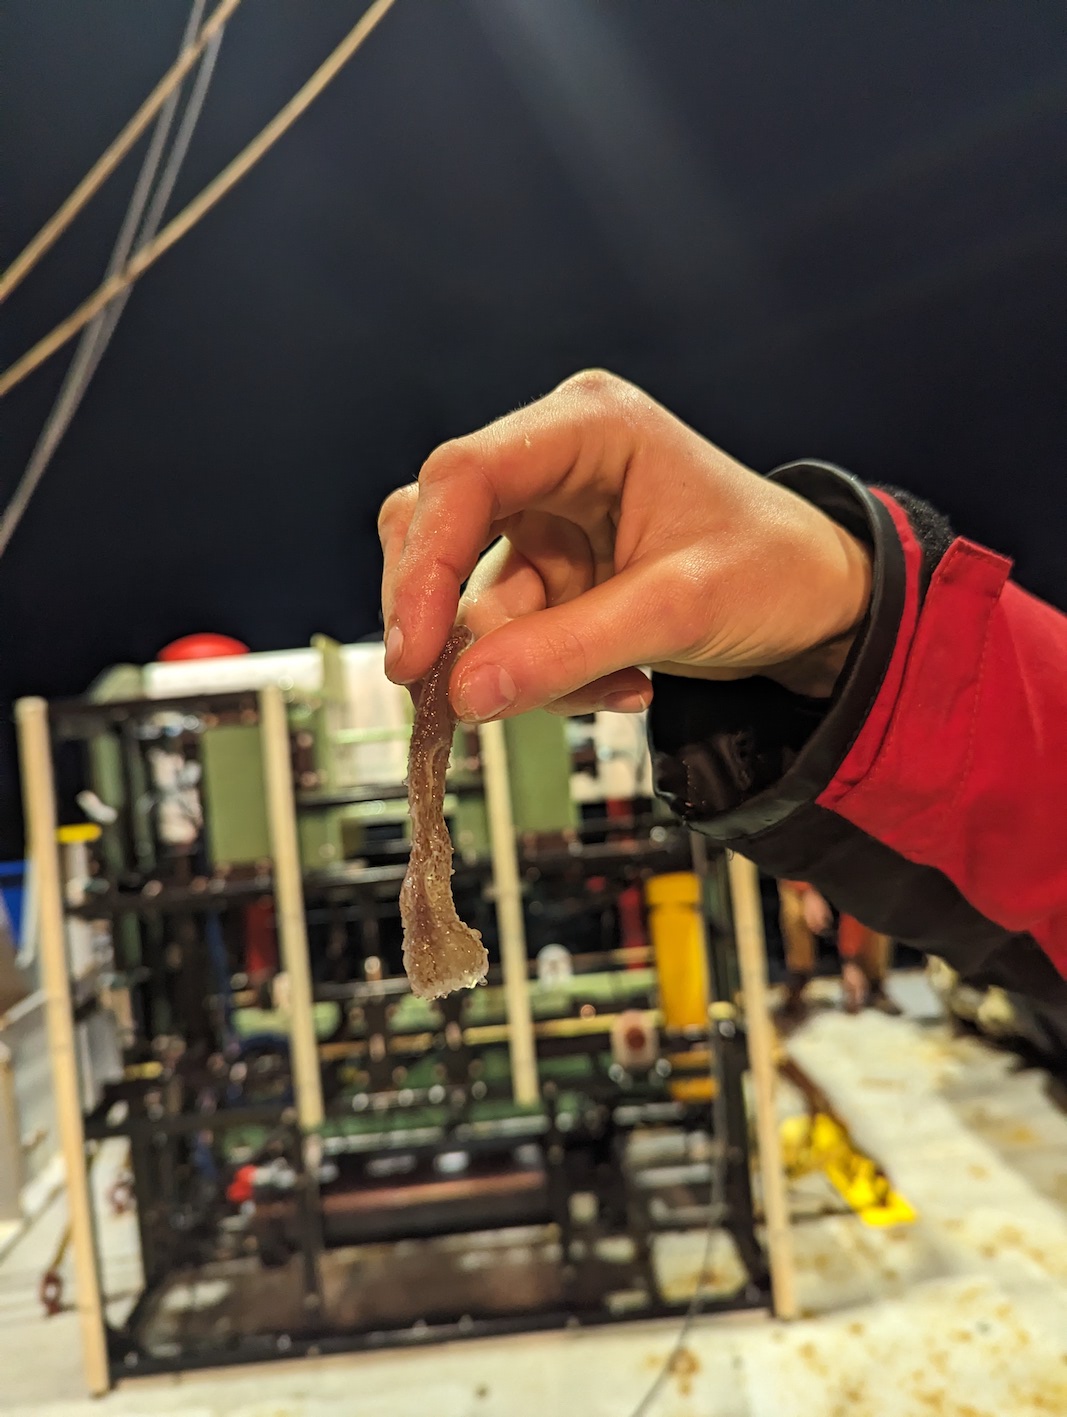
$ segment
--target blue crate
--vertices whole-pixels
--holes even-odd
[[[24,894],[25,861],[0,862],[0,898],[3,902],[17,947],[21,946]]]

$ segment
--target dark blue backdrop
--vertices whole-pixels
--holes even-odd
[[[428,448],[546,390],[578,366],[600,363],[633,378],[755,467],[815,454],[920,491],[950,512],[959,528],[1016,556],[1023,583],[1067,606],[1065,451],[1067,447],[1067,17],[1053,0],[898,0],[894,5],[814,0],[402,0],[338,82],[249,178],[142,282],[73,430],[0,569],[0,695],[77,692],[108,662],[148,660],[166,640],[197,627],[230,631],[261,648],[302,643],[317,629],[349,639],[378,625],[375,511],[384,492],[415,473]],[[187,0],[9,0],[0,10],[0,258],[9,260],[64,197],[173,58]],[[357,0],[246,0],[232,23],[177,201],[190,197],[275,111],[355,20]],[[6,364],[97,282],[134,178],[132,159],[0,314],[0,351]],[[0,491],[12,488],[63,372],[60,358],[4,402]],[[10,805],[15,783],[8,745],[0,789]]]

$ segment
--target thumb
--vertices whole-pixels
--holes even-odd
[[[619,670],[670,659],[678,653],[677,609],[664,590],[663,567],[630,568],[563,604],[516,618],[485,635],[461,657],[451,683],[451,699],[461,718],[478,721],[524,712],[560,700]]]

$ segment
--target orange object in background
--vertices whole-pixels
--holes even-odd
[[[276,931],[274,901],[270,896],[247,905],[244,909],[245,957],[245,970],[250,982],[255,987],[277,975],[279,957]]]
[[[252,1165],[244,1165],[237,1170],[226,1191],[227,1198],[232,1204],[240,1206],[249,1202],[253,1199],[255,1191],[255,1174],[256,1168]]]
[[[853,917],[842,913],[839,918],[838,941],[839,953],[843,959],[857,959],[868,954],[877,933]]]
[[[817,953],[816,936],[807,916],[806,903],[818,894],[810,884],[783,879],[779,881],[780,921],[787,966],[791,974],[790,997],[795,1008],[804,988],[816,971]],[[841,913],[838,919],[836,941],[847,991],[849,972],[857,967],[870,990],[870,996],[878,1000],[878,1007],[892,1013],[896,1008],[885,994],[885,982],[889,972],[892,954],[892,938],[872,929],[848,914]]]
[[[617,906],[620,929],[620,943],[622,949],[643,950],[647,945],[644,916],[644,909],[641,886],[637,884],[627,887],[618,895]],[[640,957],[630,962],[628,968],[645,968],[645,962]]]

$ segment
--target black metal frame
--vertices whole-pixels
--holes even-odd
[[[130,1142],[146,1286],[121,1330],[108,1329],[111,1376],[173,1372],[295,1356],[413,1347],[456,1339],[681,1315],[691,1304],[663,1299],[653,1269],[653,1242],[660,1227],[625,1173],[615,1109],[640,1106],[649,1094],[638,1087],[630,1094],[602,1077],[581,1089],[588,1098],[588,1116],[577,1126],[562,1128],[553,1084],[544,1087],[545,1107],[539,1143],[544,1163],[549,1216],[559,1236],[565,1302],[519,1314],[434,1316],[410,1324],[339,1334],[325,1326],[313,1334],[245,1335],[215,1348],[206,1346],[165,1356],[146,1351],[139,1335],[160,1292],[169,1281],[168,1246],[159,1247],[152,1211],[166,1200],[159,1165],[194,1135],[256,1125],[270,1128],[293,1172],[303,1309],[322,1312],[321,1263],[326,1247],[318,1181],[307,1163],[308,1145],[290,1107],[274,1104],[228,1107],[221,1111],[147,1114],[142,1106],[147,1088],[120,1084],[86,1120],[87,1142],[122,1136]],[[665,1053],[709,1046],[717,1060],[723,1134],[708,1173],[721,1164],[721,1210],[707,1221],[730,1234],[748,1276],[737,1293],[701,1302],[701,1312],[712,1313],[766,1307],[770,1296],[766,1259],[756,1237],[742,1078],[746,1066],[744,1038],[734,1018],[724,1014],[697,1035],[663,1036]],[[684,831],[676,826],[665,839],[648,839],[639,850],[610,836],[637,823],[605,818],[567,844],[519,844],[525,866],[547,879],[580,863],[627,881],[643,871],[688,868],[689,852]],[[220,911],[273,890],[270,874],[199,877],[174,883],[136,881],[137,889],[110,887],[73,913],[88,917],[135,915],[144,923]],[[616,1314],[607,1307],[608,1287],[598,1294],[585,1239],[572,1228],[571,1201],[581,1177],[599,1176],[617,1227],[625,1221],[648,1301],[639,1308]],[[83,739],[104,727],[130,738],[137,718],[170,710],[247,723],[258,713],[256,695],[243,692],[146,702],[54,705],[52,719],[58,738]],[[402,862],[307,873],[305,887],[332,912],[353,910],[364,924],[394,892],[405,870]],[[315,998],[359,999],[365,1012],[366,1036],[388,1037],[390,989],[319,982]],[[723,1001],[732,998],[730,924],[706,910],[713,996]],[[453,1121],[461,1124],[472,1099],[470,1075],[471,1050],[464,1043],[441,1050],[446,1093],[462,1100]],[[393,1091],[392,1071],[400,1055],[388,1048],[383,1059],[365,1059],[369,1090],[382,1095]],[[711,1130],[707,1105],[662,1104],[684,1128]],[[567,1051],[604,1053],[609,1040],[604,1034],[557,1044]],[[445,1000],[442,1033],[460,1023],[461,1003]],[[457,880],[477,882],[486,867],[457,862]],[[481,1143],[452,1135],[435,1147],[477,1151]],[[126,1100],[129,1114],[117,1122],[111,1111],[116,1100]],[[312,793],[307,805],[334,805]],[[220,1210],[212,1213],[217,1237]],[[609,839],[583,842],[582,835]]]
[[[545,1162],[551,1210],[559,1236],[564,1292],[572,1301],[515,1314],[421,1318],[401,1325],[369,1327],[341,1335],[328,1326],[311,1333],[245,1334],[218,1346],[203,1345],[165,1356],[145,1349],[139,1335],[154,1303],[171,1276],[149,1264],[153,1240],[147,1236],[146,1286],[122,1329],[107,1331],[112,1381],[136,1374],[163,1374],[294,1357],[420,1347],[437,1342],[576,1327],[594,1327],[613,1322],[677,1317],[688,1311],[691,1301],[669,1301],[660,1294],[652,1266],[652,1241],[659,1228],[638,1202],[640,1193],[623,1185],[615,1196],[627,1199],[628,1233],[635,1246],[635,1268],[642,1273],[650,1299],[638,1309],[613,1314],[602,1302],[590,1301],[588,1283],[583,1284],[582,1236],[573,1232],[570,1220],[574,1157],[579,1156],[588,1177],[594,1142],[601,1141],[601,1161],[621,1176],[618,1157],[604,1128],[560,1130],[550,1084],[541,1147]],[[253,1106],[206,1119],[196,1115],[131,1118],[117,1125],[108,1122],[101,1107],[87,1122],[87,1140],[126,1134],[133,1145],[135,1170],[138,1151],[166,1139],[205,1130],[264,1124],[273,1127],[298,1178],[297,1209],[304,1309],[320,1308],[319,1267],[324,1250],[315,1181],[304,1162],[304,1139],[290,1111]],[[766,1263],[755,1236],[744,1132],[721,1139],[726,1173],[723,1210],[708,1220],[731,1235],[748,1274],[738,1292],[700,1301],[702,1315],[765,1308],[771,1302]],[[739,1098],[744,1048],[740,1033],[720,1032],[726,1087]],[[660,1104],[691,1125],[705,1118],[700,1105]],[[466,1139],[463,1148],[474,1152],[493,1143]],[[367,1150],[364,1160],[384,1153]],[[428,1153],[443,1149],[427,1142]]]
[[[308,1338],[285,1335],[243,1338],[231,1346],[201,1351],[183,1358],[157,1357],[118,1345],[111,1349],[111,1382],[134,1376],[154,1376],[304,1357],[317,1357],[431,1347],[441,1343],[560,1330],[603,1327],[614,1323],[684,1318],[690,1307],[689,1302],[662,1303],[635,1314],[616,1315],[605,1312],[574,1312],[562,1307],[488,1319],[465,1316],[451,1323],[419,1323],[411,1327]],[[739,1295],[705,1300],[699,1308],[702,1316],[767,1309],[769,1292],[749,1286]]]

